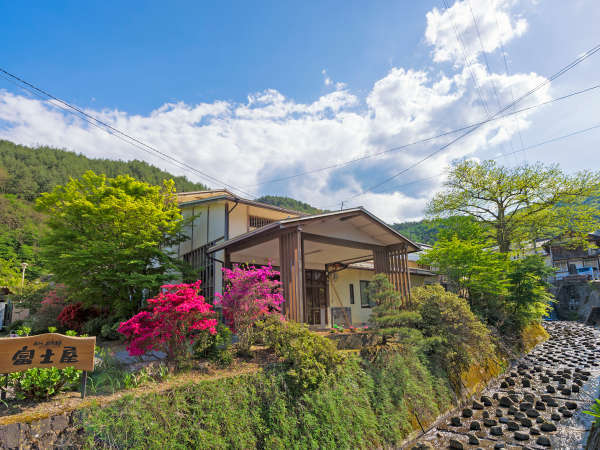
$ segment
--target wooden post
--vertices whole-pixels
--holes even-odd
[[[8,387],[9,378],[9,374],[7,373],[3,375],[5,375],[6,376],[5,385],[0,396],[1,400],[6,400],[7,389]]]
[[[81,382],[81,398],[83,399],[85,398],[87,383],[87,372],[85,369],[82,373]]]

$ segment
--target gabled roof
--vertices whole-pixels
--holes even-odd
[[[314,223],[320,221],[326,221],[330,219],[349,220],[359,216],[367,219],[374,225],[380,228],[393,240],[398,240],[394,243],[402,243],[407,244],[409,253],[421,250],[420,246],[407,238],[368,211],[361,207],[312,215],[284,219],[273,222],[262,227],[243,234],[211,247],[208,251],[210,253],[229,247],[240,242],[260,236],[274,231],[280,229],[287,228],[293,225],[300,225]]]
[[[236,195],[225,189],[220,189],[218,190],[211,190],[187,192],[177,193],[177,200],[180,207],[196,205],[215,201],[226,200],[249,205],[283,212],[295,216],[307,215],[301,212],[269,204],[247,199]]]

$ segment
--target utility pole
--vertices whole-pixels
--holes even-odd
[[[27,263],[23,262],[22,264],[21,262],[22,271],[21,290],[21,295],[23,295],[24,286],[25,272],[28,265]]]

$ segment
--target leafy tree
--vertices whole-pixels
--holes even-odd
[[[428,206],[428,213],[433,216],[465,215],[476,219],[487,226],[500,251],[505,253],[511,250],[511,245],[524,240],[530,241],[539,237],[549,237],[556,234],[568,234],[571,239],[580,243],[585,242],[585,236],[591,230],[597,229],[600,223],[597,208],[584,201],[591,196],[598,194],[600,187],[600,172],[583,171],[571,176],[565,174],[556,166],[547,166],[540,163],[512,168],[498,166],[494,161],[488,160],[480,163],[473,161],[463,161],[455,164],[451,169],[449,178],[445,185],[446,189],[435,196]]]
[[[395,337],[399,340],[404,341],[408,340],[414,342],[418,341],[421,337],[420,333],[415,329],[415,325],[420,319],[419,313],[406,308],[403,304],[400,294],[394,288],[385,274],[376,274],[369,284],[367,293],[369,297],[375,304],[372,310],[371,319],[377,334],[382,337],[382,344],[385,345],[390,339]]]
[[[176,201],[173,181],[165,181],[162,187],[152,186],[128,176],[119,176],[111,178],[88,171],[79,179],[72,179],[64,186],[56,186],[52,192],[44,194],[37,200],[38,208],[49,215],[48,221],[49,231],[43,241],[42,254],[48,267],[58,280],[70,288],[71,297],[86,304],[109,308],[117,314],[122,315],[135,311],[146,294],[155,292],[159,286],[169,279],[177,265],[175,258],[167,249],[178,242],[182,219]]]
[[[509,288],[509,293],[507,298],[508,308],[517,327],[522,327],[527,324],[539,319],[547,313],[554,299],[549,290],[551,286],[547,280],[553,273],[553,269],[546,264],[542,257],[538,255],[530,255],[523,258],[511,262],[510,269],[508,274]]]

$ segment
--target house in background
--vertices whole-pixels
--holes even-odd
[[[178,201],[184,218],[191,219],[185,234],[190,238],[178,246],[178,255],[198,271],[197,276],[203,281],[204,295],[210,298],[223,290],[222,268],[245,263],[262,265],[270,263],[280,271],[285,300],[285,313],[291,319],[318,327],[329,327],[333,324],[356,325],[368,322],[372,305],[366,294],[366,287],[376,273],[385,273],[406,302],[410,298],[410,286],[436,280],[435,273],[418,266],[413,255],[422,249],[363,208],[357,208],[311,215],[241,198],[225,190],[178,193]]]
[[[588,233],[588,241],[596,247],[582,248],[571,248],[563,246],[558,243],[546,244],[544,247],[550,260],[550,264],[556,269],[555,280],[558,281],[565,279],[577,280],[579,277],[582,281],[591,280],[600,280],[600,231]]]

